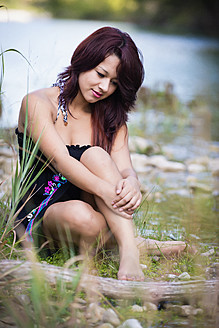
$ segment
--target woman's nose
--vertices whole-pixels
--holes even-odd
[[[104,78],[104,80],[103,78],[99,84],[99,88],[105,93],[108,91],[109,87],[110,80],[106,78]]]

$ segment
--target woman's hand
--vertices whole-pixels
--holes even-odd
[[[102,193],[101,197],[100,197],[111,211],[112,211],[116,214],[121,216],[126,219],[132,219],[133,215],[132,215],[134,211],[132,210],[127,210],[129,211],[124,210],[120,207],[114,206],[112,206],[113,200],[119,196],[116,196],[115,187],[115,185],[110,184],[106,182],[105,183],[104,193]],[[117,187],[116,190],[118,189],[119,183],[116,187]]]
[[[140,205],[142,197],[140,190],[140,185],[138,180],[133,176],[128,176],[128,177],[119,181],[116,187],[116,192],[117,196],[114,199],[112,203],[113,208],[119,210],[119,212],[124,212],[128,213],[133,214],[134,210]]]

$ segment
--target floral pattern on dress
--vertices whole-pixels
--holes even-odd
[[[33,227],[34,222],[37,217],[42,210],[43,209],[47,206],[50,200],[55,193],[61,186],[67,182],[67,179],[60,174],[57,174],[52,177],[52,180],[49,180],[46,187],[45,186],[43,195],[47,196],[41,203],[38,207],[32,210],[27,216],[28,221],[29,221],[28,225],[26,229],[27,237],[28,240],[33,241],[32,233]]]

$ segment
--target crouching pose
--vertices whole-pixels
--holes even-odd
[[[29,191],[31,197],[24,196],[19,205],[21,209],[17,219],[25,228],[27,238],[33,239],[33,227],[40,222],[43,235],[56,243],[62,238],[67,242],[71,240],[80,247],[82,251],[93,245],[98,238],[105,242],[110,231],[118,244],[120,263],[118,279],[125,280],[143,280],[144,277],[139,263],[139,249],[156,249],[155,242],[135,238],[132,216],[141,202],[140,184],[131,163],[128,147],[128,133],[126,123],[128,113],[132,108],[136,99],[136,94],[143,81],[144,73],[142,62],[135,44],[128,34],[111,27],[105,27],[98,30],[86,38],[74,51],[70,64],[63,73],[59,74],[57,81],[52,87],[39,90],[31,93],[23,99],[16,131],[20,148],[20,159],[23,155],[24,129],[25,125],[26,109],[28,116],[27,134],[31,137],[33,144],[40,140],[39,151],[30,171],[30,179],[36,179]],[[37,178],[37,174],[42,167],[45,160],[50,163]],[[185,244],[175,245],[174,253],[185,248]],[[165,253],[165,246],[161,249]]]

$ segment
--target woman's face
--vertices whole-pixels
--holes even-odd
[[[102,100],[108,97],[116,90],[118,81],[117,78],[117,68],[120,62],[120,60],[117,56],[113,54],[105,58],[98,66],[93,69],[89,71],[84,72],[79,75],[78,84],[79,82],[79,92],[85,101],[89,103],[94,103],[100,100]]]

